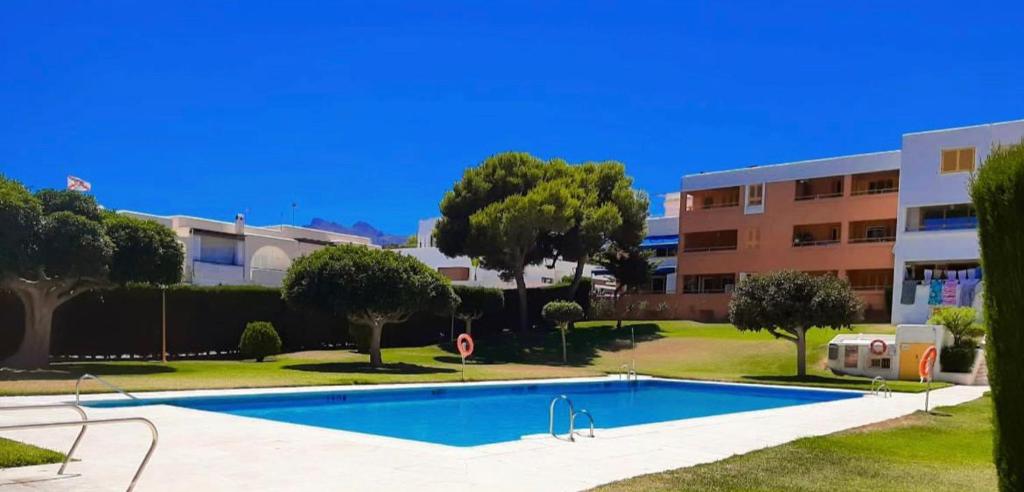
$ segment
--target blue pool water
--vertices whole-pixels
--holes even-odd
[[[759,387],[653,380],[641,380],[636,382],[616,381],[431,387],[423,388],[343,391],[262,395],[203,397],[97,402],[88,405],[100,407],[165,404],[194,409],[415,440],[454,446],[472,446],[515,440],[527,435],[547,432],[549,402],[561,393],[571,398],[577,410],[586,409],[595,417],[597,428],[609,428],[861,397],[859,393],[768,387]],[[567,410],[560,405],[556,411],[556,430],[563,434],[568,426]],[[577,426],[586,424],[577,419]]]

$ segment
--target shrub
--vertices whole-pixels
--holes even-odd
[[[563,363],[567,363],[567,351],[565,335],[566,328],[569,323],[583,319],[584,315],[584,310],[580,305],[572,301],[553,301],[546,304],[542,310],[542,316],[550,322],[555,323],[558,327],[561,335],[563,358]]]
[[[279,354],[282,346],[281,339],[271,323],[263,321],[249,322],[242,334],[239,344],[239,349],[243,356],[253,358],[258,362],[262,362],[267,356]]]
[[[948,346],[943,348],[941,354],[941,367],[944,372],[966,373],[971,372],[976,356],[976,346],[969,342],[964,345],[958,346]]]
[[[1019,360],[1024,348],[1024,332],[1019,325],[1024,318],[1024,256],[1020,253],[1024,240],[1024,139],[1018,145],[994,147],[971,184],[971,196],[977,211],[982,264],[985,268],[985,285],[984,308],[989,337],[986,345],[994,412],[995,460],[1001,491],[1024,491],[1024,419],[1024,364]]]
[[[452,288],[461,301],[456,308],[456,316],[464,322],[466,327],[466,333],[472,334],[472,323],[486,314],[499,311],[504,308],[504,294],[500,289],[472,286],[458,285]]]
[[[975,346],[974,339],[984,334],[984,330],[976,323],[977,313],[972,307],[947,307],[938,309],[928,321],[931,324],[944,326],[949,333],[953,336],[953,346],[960,347],[969,345],[973,348]]]

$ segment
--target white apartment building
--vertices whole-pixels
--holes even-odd
[[[949,304],[949,296],[955,296],[955,304],[981,307],[984,273],[981,269],[976,215],[968,191],[970,175],[982,165],[993,146],[1020,143],[1024,137],[1024,120],[905,134],[902,140],[897,235],[894,251],[895,256],[892,316],[893,324],[926,322],[935,306]]]
[[[434,228],[439,218],[421,219],[418,224],[417,241],[418,247],[397,249],[396,251],[416,258],[447,276],[455,284],[472,285],[505,289],[516,288],[514,280],[506,281],[500,278],[499,272],[475,266],[469,256],[447,257],[435,245],[433,234]],[[553,267],[549,267],[550,261],[540,265],[527,265],[524,276],[528,288],[540,287],[557,283],[564,277],[575,275],[576,262],[557,261]],[[584,268],[584,276],[594,279],[595,288],[601,288],[607,281],[603,278],[594,278],[595,266],[587,264]]]
[[[238,214],[234,223],[179,215],[163,216],[131,211],[119,211],[119,213],[138,218],[158,222],[172,229],[184,246],[185,258],[183,267],[184,282],[196,285],[259,285],[271,287],[279,287],[288,268],[296,258],[332,244],[356,244],[375,247],[369,238],[287,225],[264,226],[260,227],[246,225],[244,215]]]
[[[677,260],[679,244],[679,234],[680,192],[665,194],[663,203],[664,209],[663,215],[646,219],[647,235],[639,247],[651,252],[650,262],[654,268],[651,280],[651,284],[646,290],[651,293],[659,293],[672,294],[676,292],[676,282]]]

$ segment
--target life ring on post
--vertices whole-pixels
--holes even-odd
[[[877,355],[882,355],[886,353],[887,349],[887,345],[885,341],[880,339],[875,339],[870,342],[869,347],[872,354]]]
[[[922,381],[931,380],[932,376],[932,370],[937,357],[937,348],[933,345],[928,347],[922,355],[919,362],[919,376]]]
[[[456,345],[459,352],[462,358],[467,358],[473,353],[474,349],[474,342],[471,336],[464,333],[459,335],[456,341]]]

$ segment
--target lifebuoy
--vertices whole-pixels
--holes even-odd
[[[919,362],[919,376],[922,381],[931,379],[933,366],[937,357],[937,348],[933,345],[928,347],[922,355]]]
[[[462,358],[467,358],[473,353],[474,349],[474,343],[472,337],[468,334],[463,333],[459,335],[456,341],[457,348]]]
[[[885,354],[887,350],[887,345],[885,341],[880,339],[876,339],[871,341],[869,347],[872,354],[879,355]],[[875,348],[880,347],[881,348]]]

